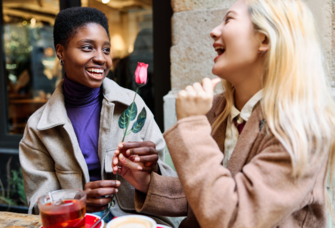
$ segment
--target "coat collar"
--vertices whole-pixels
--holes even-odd
[[[231,157],[228,162],[227,167],[231,172],[233,177],[234,176],[241,171],[248,158],[253,145],[261,129],[261,124],[264,124],[264,118],[261,106],[259,103],[252,113],[241,134],[234,149]]]
[[[49,100],[45,105],[39,122],[37,126],[37,130],[46,130],[57,126],[64,125],[69,121],[66,110],[65,106],[63,90],[63,79],[57,86],[53,94]],[[113,81],[107,78],[102,82],[103,95],[106,100],[111,103],[117,102],[128,106],[132,103],[133,99],[133,93],[123,88],[118,85]]]

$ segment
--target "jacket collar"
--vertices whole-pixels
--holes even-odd
[[[63,79],[57,86],[53,94],[49,100],[45,105],[44,109],[37,127],[38,130],[45,130],[53,128],[61,125],[65,125],[69,121],[66,110],[65,105],[63,90]],[[133,93],[123,88],[118,85],[113,81],[107,78],[102,82],[103,95],[106,100],[111,103],[117,102],[128,106],[132,103],[133,99]]]
[[[242,170],[243,166],[246,162],[256,139],[263,126],[264,122],[264,118],[262,110],[260,103],[258,103],[251,115],[242,132],[240,136],[234,149],[230,159],[228,162],[227,167],[231,172],[233,177]]]

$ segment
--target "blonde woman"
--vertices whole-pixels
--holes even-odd
[[[143,172],[137,172],[132,161],[128,160],[128,156],[136,154],[131,150],[118,156],[123,165],[121,171],[127,180],[136,187],[135,206],[138,212],[158,215],[187,216],[180,226],[193,228],[232,227],[254,228],[285,227],[327,227],[327,202],[325,192],[325,184],[328,170],[332,175],[334,168],[335,108],[326,81],[321,52],[312,14],[303,1],[297,0],[238,0],[226,13],[223,23],[214,29],[211,33],[218,56],[214,59],[213,73],[222,79],[225,91],[221,96],[213,97],[213,88],[218,80],[203,79],[202,84],[196,83],[179,93],[176,104],[178,123],[165,133],[165,138],[179,177],[164,177],[154,173],[150,175]]]

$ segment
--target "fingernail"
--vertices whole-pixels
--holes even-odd
[[[144,169],[140,166],[138,166],[138,170],[142,170]]]
[[[135,161],[140,161],[140,159],[141,158],[137,157],[136,156]]]
[[[120,160],[124,161],[124,157],[122,153],[119,155]]]
[[[119,144],[118,145],[119,148],[123,148],[123,144],[121,143]]]
[[[130,154],[130,150],[127,150],[126,152],[129,156]]]
[[[116,194],[118,191],[118,189],[115,189]]]

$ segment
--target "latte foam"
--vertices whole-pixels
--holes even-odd
[[[112,224],[109,228],[153,228],[153,224],[150,222],[143,219],[137,218],[128,218],[128,219],[121,221],[117,222],[119,223]]]

